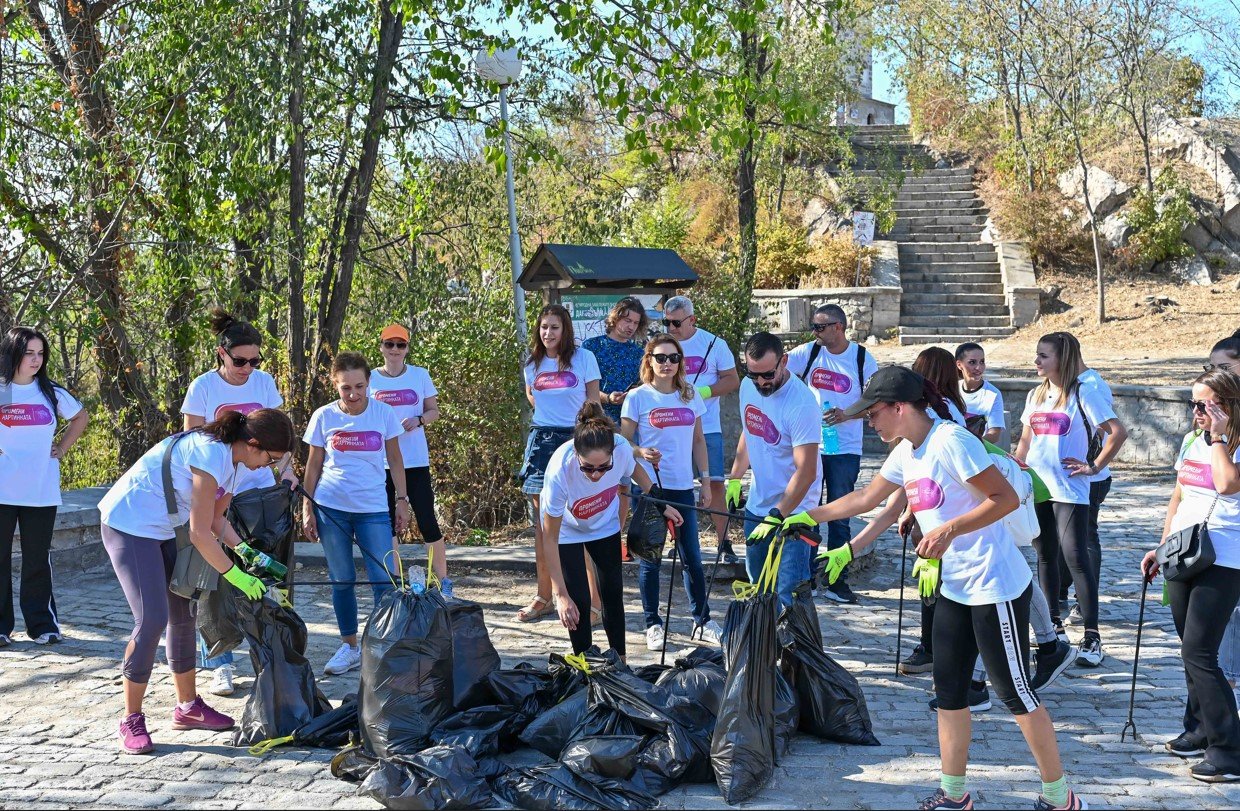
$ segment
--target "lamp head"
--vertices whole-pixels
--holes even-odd
[[[522,64],[515,48],[491,52],[485,48],[481,48],[475,55],[475,68],[478,75],[485,80],[494,82],[501,85],[510,85],[518,79],[522,70]]]

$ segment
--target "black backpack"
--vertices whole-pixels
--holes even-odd
[[[864,365],[867,355],[865,347],[861,344],[857,344],[857,379],[861,387],[864,388],[865,382],[863,374]],[[822,344],[815,340],[807,364],[803,372],[799,377],[804,383],[822,349]]]

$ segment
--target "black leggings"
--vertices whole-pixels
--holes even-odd
[[[33,639],[45,633],[60,633],[56,615],[50,554],[57,510],[56,506],[32,507],[0,504],[0,635],[11,636],[15,625],[11,577],[12,545],[19,522],[21,531],[22,569],[20,585],[20,603],[27,635]]]
[[[968,692],[979,652],[995,692],[1013,714],[1020,715],[1035,711],[1041,705],[1029,682],[1027,663],[1029,655],[1029,607],[1032,583],[1018,598],[1003,603],[967,606],[940,595],[935,604],[933,677],[940,710],[961,710],[968,707]]]
[[[1089,522],[1088,531],[1090,560],[1092,571],[1096,573],[1095,585],[1100,595],[1101,549],[1098,523],[1100,508],[1109,493],[1113,479],[1109,477],[1105,480],[1092,482],[1090,486]],[[1068,598],[1068,588],[1072,579],[1071,573],[1061,553],[1059,562],[1060,576],[1060,602],[1066,602]]]
[[[436,518],[434,496],[429,467],[413,467],[405,469],[406,488],[413,514],[424,543],[433,543],[444,539]],[[395,509],[395,489],[390,469],[385,478],[389,516],[393,530],[396,526]]]
[[[1059,559],[1061,553],[1070,570],[1085,628],[1092,630],[1098,629],[1098,590],[1099,572],[1089,552],[1089,505],[1047,501],[1035,505],[1039,526],[1039,536],[1032,542],[1038,554],[1038,570],[1040,585],[1047,600],[1055,626],[1062,624],[1059,609],[1060,578]]]
[[[1189,581],[1166,581],[1166,587],[1175,626],[1182,643],[1181,651],[1187,686],[1187,704],[1184,717],[1185,731],[1203,736],[1207,742],[1206,759],[1216,766],[1233,771],[1240,766],[1240,727],[1234,695],[1219,665],[1218,654],[1222,638],[1240,595],[1240,570],[1215,565],[1208,568]]]
[[[568,632],[575,653],[582,653],[592,646],[592,632],[590,614],[592,606],[584,556],[587,551],[596,567],[599,593],[603,603],[601,607],[604,627],[610,647],[620,656],[626,656],[625,623],[623,600],[623,582],[620,555],[620,532],[602,539],[583,543],[560,544],[559,549],[560,563],[569,598],[575,603],[579,613],[577,628]]]

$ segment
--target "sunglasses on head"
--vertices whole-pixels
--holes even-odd
[[[745,373],[748,378],[752,380],[774,380],[779,373],[779,367],[768,372],[754,372],[747,369]]]
[[[1220,370],[1225,371],[1233,369],[1240,365],[1240,361],[1230,362],[1219,364],[1205,364],[1203,367],[1205,372],[1210,372],[1216,370]]]
[[[825,323],[811,323],[810,328],[812,332],[817,333],[821,332],[830,326],[839,324],[841,322],[827,322]]]
[[[579,462],[579,468],[583,474],[598,474],[605,473],[613,469],[614,465],[614,460],[603,466],[597,466],[589,465]]]
[[[679,353],[672,353],[668,354],[664,353],[652,353],[651,356],[656,363],[663,364],[667,363],[678,364],[682,361],[683,356]]]
[[[263,361],[262,355],[254,358],[239,358],[224,350],[226,354],[232,362],[235,367],[242,368],[248,365],[256,369],[259,368]]]
[[[661,320],[664,327],[676,328],[679,329],[689,318],[681,319],[665,319]]]
[[[405,349],[409,346],[407,343],[402,341],[384,340],[382,343],[383,347],[389,349]]]

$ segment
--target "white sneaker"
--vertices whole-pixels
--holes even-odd
[[[338,675],[343,674],[351,670],[361,668],[361,652],[360,647],[354,647],[344,642],[336,653],[330,658],[324,668],[324,675]]]
[[[235,692],[234,679],[235,671],[234,666],[230,664],[226,664],[216,668],[213,672],[213,678],[209,690],[211,694],[219,696],[230,696]]]
[[[646,640],[648,650],[655,651],[659,651],[663,649],[665,642],[665,633],[662,625],[655,624],[649,627],[646,631]]]
[[[701,626],[699,639],[703,642],[714,645],[722,645],[723,629],[716,621],[711,620]]]
[[[43,645],[56,644],[62,641],[62,637],[59,633],[49,632],[34,638],[33,640],[36,644]]]
[[[1076,662],[1078,665],[1088,667],[1098,667],[1103,662],[1104,656],[1100,640],[1092,637],[1083,640],[1078,647],[1078,656]]]

